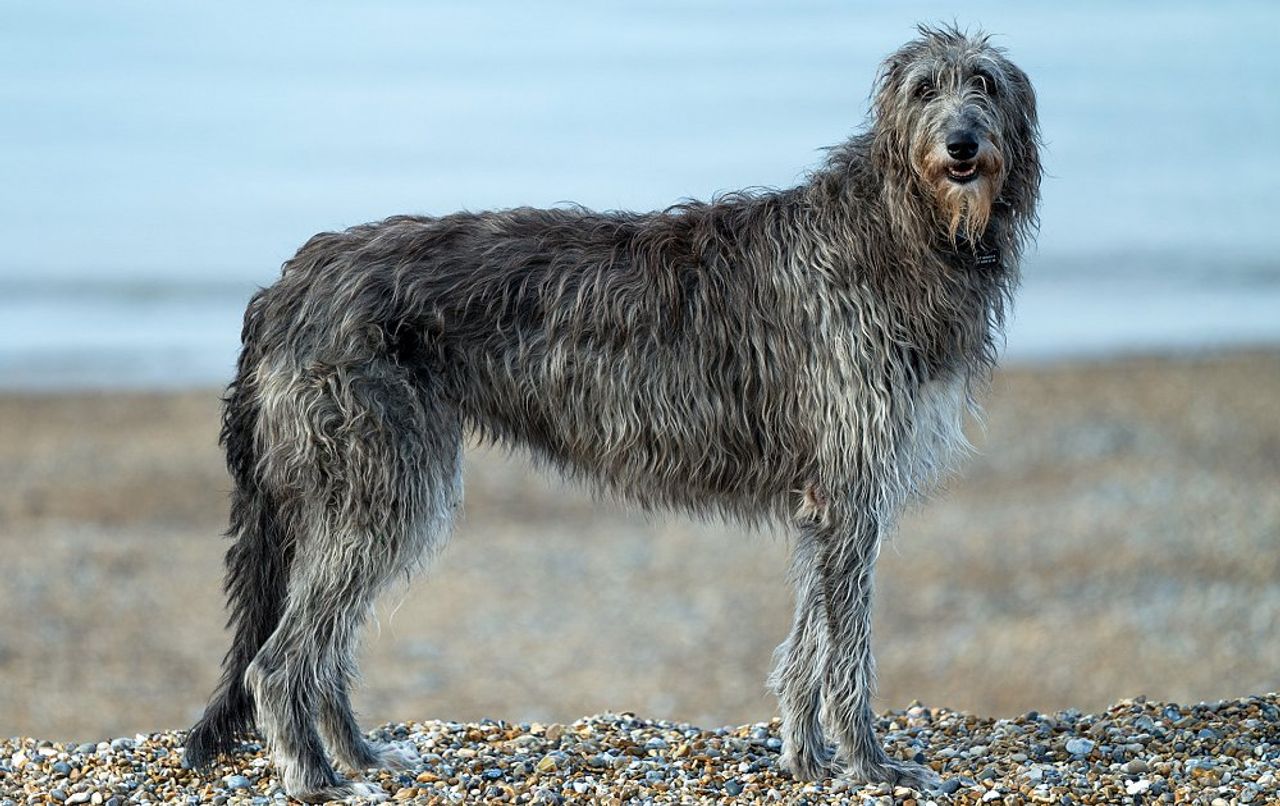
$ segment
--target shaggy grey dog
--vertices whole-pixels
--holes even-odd
[[[1026,75],[982,36],[922,27],[920,36],[886,59],[879,77],[869,129],[839,146],[799,188],[724,197],[646,214],[527,209],[430,217],[398,217],[312,238],[247,308],[238,373],[226,400],[222,437],[234,483],[227,582],[234,638],[220,687],[185,745],[188,764],[206,766],[255,723],[269,743],[289,795],[309,801],[380,793],[376,786],[344,779],[329,765],[326,750],[347,770],[418,763],[409,750],[367,741],[353,717],[348,695],[359,628],[379,591],[441,549],[460,501],[460,456],[465,434],[527,449],[561,471],[639,505],[786,523],[794,530],[795,619],[771,678],[783,714],[783,767],[804,780],[834,773],[925,788],[935,779],[927,769],[888,757],[874,735],[871,612],[873,572],[882,541],[907,499],[926,490],[963,442],[961,419],[991,369],[1023,245],[1035,227],[1040,170],[1034,93]]]

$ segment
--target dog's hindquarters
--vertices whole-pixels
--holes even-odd
[[[396,748],[374,746],[362,736],[351,710],[348,693],[359,630],[377,594],[400,573],[407,576],[424,557],[443,543],[460,497],[461,418],[424,368],[405,366],[386,332],[374,329],[316,334],[303,332],[306,320],[281,283],[256,296],[247,313],[239,371],[226,402],[223,438],[234,483],[232,533],[238,538],[227,554],[227,589],[234,635],[220,686],[187,742],[186,760],[190,766],[207,766],[255,722],[270,743],[290,795],[303,799],[331,799],[371,793],[371,787],[342,780],[327,760],[326,747],[343,767],[357,769],[406,763]]]
[[[350,709],[347,687],[355,672],[354,656],[359,630],[377,594],[398,574],[405,574],[442,543],[460,499],[461,420],[454,407],[429,388],[431,382],[402,367],[380,342],[348,361],[300,366],[292,359],[265,364],[260,370],[258,441],[263,481],[286,502],[281,509],[296,539],[285,604],[278,625],[247,670],[245,678],[257,708],[257,723],[272,747],[288,793],[302,799],[330,799],[363,793],[359,786],[342,780],[325,759],[325,744],[343,766],[356,769],[397,763],[394,749],[371,746],[360,733]]]

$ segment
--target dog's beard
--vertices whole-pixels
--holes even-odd
[[[957,184],[945,178],[935,184],[935,198],[950,240],[955,244],[961,236],[972,241],[978,240],[987,229],[995,196],[994,183],[991,177],[984,174],[965,184]]]

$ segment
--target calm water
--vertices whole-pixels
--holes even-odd
[[[788,185],[821,157],[818,149],[858,129],[878,59],[909,37],[915,20],[953,19],[955,5],[878,3],[574,4],[222,4],[202,6],[46,3],[0,11],[0,386],[145,386],[221,382],[230,375],[244,301],[309,234],[404,212],[432,213],[571,200],[595,207],[646,209],[747,185]],[[988,28],[1037,82],[1048,169],[1038,250],[1031,256],[1007,348],[1014,359],[1280,342],[1280,260],[1276,256],[1280,56],[1280,4],[1226,2],[1211,4],[966,4],[962,22]]]

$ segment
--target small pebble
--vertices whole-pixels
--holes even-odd
[[[1089,754],[1096,745],[1092,740],[1077,737],[1071,739],[1066,742],[1066,751],[1071,754],[1081,756]]]
[[[1131,796],[1144,794],[1151,786],[1151,781],[1144,779],[1140,779],[1125,783],[1125,790],[1127,794]]]

